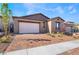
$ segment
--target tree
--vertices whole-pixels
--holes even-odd
[[[9,34],[8,29],[9,17],[9,11],[8,4],[7,3],[3,3],[1,7],[1,9],[2,21],[4,32],[4,36],[5,34],[6,39],[8,39],[8,32]]]

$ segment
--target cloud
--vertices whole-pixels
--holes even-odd
[[[68,9],[69,13],[72,14],[76,13],[77,10],[76,9],[74,6],[69,6]]]
[[[24,3],[23,6],[25,7],[32,8],[36,7],[36,4],[32,3]]]
[[[70,6],[69,5],[68,10],[73,10],[74,8],[74,6]]]
[[[50,8],[46,9],[48,8],[42,8],[47,11],[57,12],[61,14],[62,14],[64,13],[64,9],[60,6],[58,6],[54,8]]]
[[[72,9],[74,10],[70,11],[70,14],[76,13],[76,9]]]
[[[12,12],[14,16],[22,16],[22,12],[18,10],[13,10],[13,12]]]
[[[62,13],[60,14],[64,13],[64,11],[62,7],[59,6],[54,9],[56,10],[60,13]]]
[[[32,3],[28,4],[30,3],[26,4],[23,4],[25,7],[26,8],[29,10],[25,13],[29,14],[36,13],[38,10],[39,12],[38,13],[42,11],[48,12],[46,11],[53,12],[57,12],[61,14],[65,13],[64,12],[64,8],[63,8],[60,6],[59,6],[52,8],[48,8],[44,5],[36,4]]]
[[[27,10],[28,11],[25,13],[30,14],[34,13],[36,8],[37,8],[37,4],[31,3],[26,3],[28,4],[23,4],[23,5]]]

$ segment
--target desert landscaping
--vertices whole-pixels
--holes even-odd
[[[41,46],[53,44],[63,42],[75,40],[78,40],[79,37],[77,36],[78,37],[73,36],[69,35],[71,36],[66,35],[62,34],[64,35],[60,34],[53,34],[51,35],[47,33],[48,34],[27,34],[19,35],[21,34],[15,35],[15,39],[11,42],[10,46],[6,49],[6,52],[14,51],[23,49],[27,48],[31,48]]]

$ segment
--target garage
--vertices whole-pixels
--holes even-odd
[[[39,23],[35,23],[23,22],[19,22],[19,33],[39,33]]]

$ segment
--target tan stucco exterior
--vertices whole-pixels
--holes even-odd
[[[60,32],[64,32],[65,29],[64,20],[60,19],[62,18],[57,18],[55,19],[50,19],[48,22],[49,31],[50,33],[53,32],[57,32],[56,29],[56,22],[59,22],[60,24]]]
[[[40,26],[39,31],[41,33],[46,33],[48,29],[47,24],[47,22],[45,21],[39,21],[26,19],[14,19],[14,33],[19,33],[19,22],[26,22],[27,24],[27,22],[31,23],[31,22],[35,23],[39,23],[39,28]],[[43,26],[44,26],[44,27],[43,28]]]
[[[14,33],[19,33],[19,22],[25,22],[28,23],[29,22],[29,23],[38,23],[39,24],[39,33],[52,33],[52,32],[57,32],[57,30],[61,30],[59,32],[65,32],[66,27],[69,27],[65,25],[65,23],[64,23],[65,21],[61,18],[59,17],[52,18],[51,19],[43,15],[43,14],[34,14],[34,15],[29,15],[29,16],[22,16],[22,17],[13,17],[13,24],[14,24]],[[57,23],[60,23],[60,25],[59,28],[56,28],[57,25]],[[2,25],[1,25],[1,23],[0,23],[0,29]],[[1,18],[0,18],[1,19]],[[1,22],[1,21],[0,21]]]
[[[75,25],[74,27],[78,29],[79,29],[79,25]]]
[[[61,20],[61,18],[51,19],[46,20],[44,17],[45,20],[39,20],[41,19],[35,20],[37,19],[33,20],[35,19],[31,20],[33,19],[20,18],[13,18],[14,28],[14,33],[19,33],[19,22],[24,22],[28,23],[26,22],[32,23],[30,22],[34,23],[38,23],[39,25],[39,32],[42,33],[46,33],[50,32],[48,33],[56,32],[55,24],[56,22],[60,22],[61,24],[65,21]],[[64,24],[63,26],[60,26],[61,33],[62,32],[63,32],[65,28]],[[41,18],[41,17],[40,16],[40,18]],[[58,19],[59,19],[59,20],[58,21]],[[1,26],[0,25],[0,27],[1,27]]]
[[[52,33],[52,21],[50,19],[48,22],[48,29],[49,33]]]

